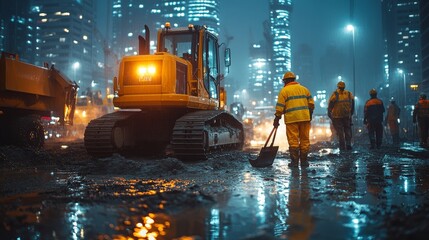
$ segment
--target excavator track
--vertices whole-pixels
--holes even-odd
[[[209,111],[198,111],[187,114],[177,120],[173,129],[171,140],[171,145],[176,157],[183,160],[206,159],[213,151],[225,149],[238,149],[243,146],[244,136],[243,126],[237,119],[227,112],[218,110],[211,110]]]
[[[84,141],[85,147],[89,155],[96,157],[105,157],[110,156],[114,153],[118,151],[115,141],[115,127],[120,125],[121,122],[126,120],[136,113],[134,112],[120,111],[105,115],[99,118],[90,121],[86,128],[84,136]]]

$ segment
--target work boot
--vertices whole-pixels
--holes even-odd
[[[308,167],[309,165],[307,157],[308,155],[308,151],[302,151],[301,149],[300,154],[300,165],[303,167]]]
[[[288,165],[290,167],[298,167],[299,157],[299,148],[296,148],[290,147],[289,150],[291,161]]]

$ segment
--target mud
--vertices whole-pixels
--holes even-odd
[[[335,145],[329,142],[322,142],[311,145],[310,167],[302,169],[291,169],[287,166],[289,155],[285,148],[281,148],[272,167],[258,169],[250,166],[247,158],[255,158],[261,148],[247,148],[243,151],[224,152],[214,155],[206,161],[182,162],[173,157],[161,156],[142,157],[114,155],[108,158],[94,159],[87,155],[81,139],[69,142],[48,142],[44,149],[38,151],[10,146],[0,146],[0,214],[2,218],[0,232],[3,239],[178,239],[188,237],[192,239],[332,239],[368,238],[373,239],[421,239],[429,233],[429,162],[427,150],[416,147],[411,143],[404,143],[400,149],[390,146],[371,152],[365,144],[355,144],[353,152],[339,152]]]

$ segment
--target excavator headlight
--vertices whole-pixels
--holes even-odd
[[[148,65],[150,66],[141,66],[137,68],[138,73],[137,73],[139,77],[139,82],[146,81],[151,81],[153,77],[156,73],[156,67],[152,65]]]
[[[137,84],[140,85],[148,85],[159,84],[161,83],[162,61],[129,61],[124,64],[124,69],[122,78],[124,86]]]
[[[153,66],[149,66],[148,68],[148,72],[151,76],[152,75],[156,73],[156,68]]]
[[[138,75],[141,76],[146,75],[147,71],[147,68],[145,67],[139,67],[138,70]]]

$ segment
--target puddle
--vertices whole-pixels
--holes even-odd
[[[256,169],[250,166],[245,160],[241,169],[216,170],[206,167],[202,173],[192,169],[187,177],[181,175],[180,169],[164,178],[138,178],[103,176],[82,176],[75,172],[59,170],[39,169],[1,173],[1,181],[15,181],[26,186],[25,192],[15,192],[12,188],[2,184],[2,191],[9,196],[0,198],[2,221],[1,231],[3,237],[10,239],[171,239],[185,236],[206,239],[240,239],[253,237],[263,239],[271,238],[280,239],[332,239],[333,232],[338,239],[360,238],[365,239],[381,239],[390,237],[384,221],[397,209],[409,214],[414,213],[417,206],[424,205],[429,189],[429,163],[412,157],[383,154],[366,154],[356,157],[354,152],[346,156],[340,153],[334,148],[324,148],[311,156],[309,169],[289,169],[287,153],[280,152],[272,167]],[[191,174],[208,175],[194,178]],[[188,164],[184,169],[192,168]]]

